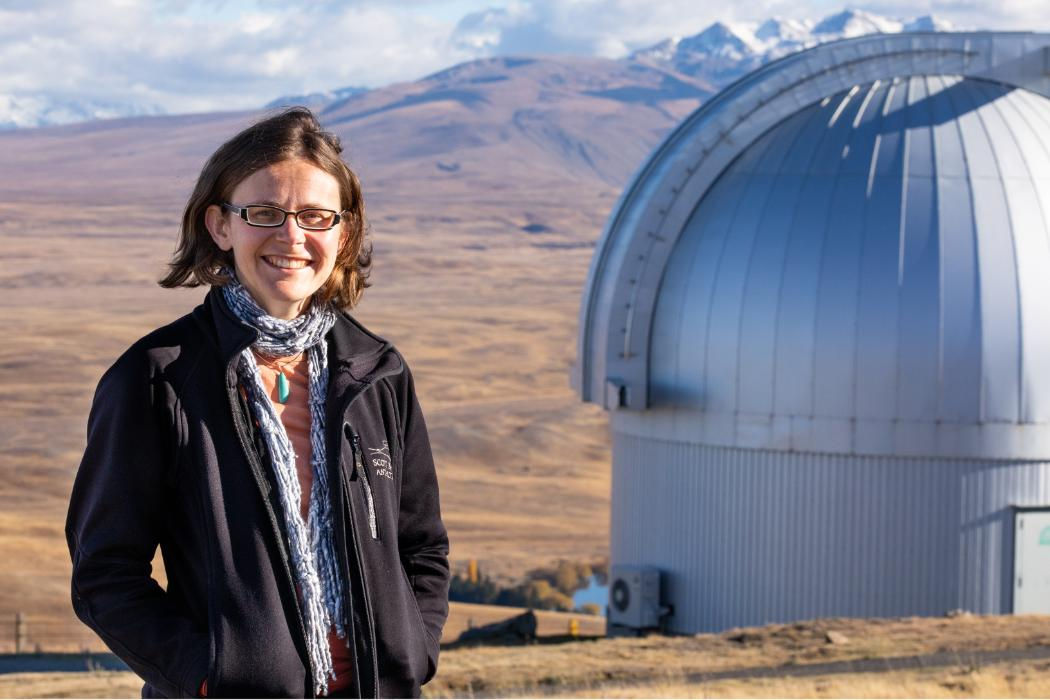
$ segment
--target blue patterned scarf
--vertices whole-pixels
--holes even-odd
[[[325,401],[328,382],[327,345],[324,338],[337,319],[330,306],[312,304],[306,312],[289,321],[268,316],[230,270],[231,281],[222,288],[226,303],[238,318],[258,333],[256,343],[242,351],[238,367],[238,375],[269,452],[278,487],[295,579],[299,586],[309,654],[313,666],[315,694],[326,694],[328,679],[335,676],[328,639],[329,630],[334,623],[339,638],[346,636],[342,611],[344,588],[335,553],[325,443]],[[306,351],[308,364],[311,455],[313,479],[309,502],[308,520],[304,523],[300,513],[301,488],[297,473],[294,450],[286,431],[262,383],[252,348],[269,357],[290,357]]]

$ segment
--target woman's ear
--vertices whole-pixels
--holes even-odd
[[[233,245],[229,235],[229,223],[223,212],[221,207],[213,204],[207,207],[204,217],[205,225],[214,242],[220,250],[227,251],[231,250]]]

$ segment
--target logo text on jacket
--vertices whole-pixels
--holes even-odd
[[[382,448],[368,448],[370,455],[371,462],[376,473],[379,476],[385,477],[392,480],[393,478],[392,466],[390,460],[388,442],[384,439]]]

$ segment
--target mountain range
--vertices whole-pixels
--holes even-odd
[[[153,104],[129,100],[80,99],[41,93],[28,95],[0,94],[0,130],[26,128],[66,124],[105,119],[134,116],[159,115],[164,113],[163,109]]]
[[[788,54],[826,42],[869,34],[923,31],[949,31],[954,29],[949,22],[927,15],[908,21],[893,19],[864,11],[847,9],[818,21],[772,18],[760,23],[731,23],[715,22],[697,34],[682,38],[669,38],[649,47],[633,52],[629,58],[664,66],[722,87],[764,64]]]
[[[612,62],[627,67],[643,65],[683,76],[708,89],[716,90],[763,64],[792,52],[824,42],[872,33],[893,33],[905,31],[945,31],[953,28],[949,23],[929,15],[906,21],[854,9],[847,9],[817,21],[773,18],[757,23],[732,23],[716,22],[695,35],[669,38]],[[66,124],[101,119],[161,114],[162,110],[155,105],[129,100],[80,99],[41,93],[28,95],[0,94],[0,130]],[[361,87],[344,87],[328,91],[278,97],[262,106],[267,109],[292,104],[304,104],[315,109],[323,109],[371,91]],[[672,80],[664,97],[672,99],[682,86]],[[637,87],[653,96],[651,83]],[[469,71],[473,69],[457,67],[448,70]],[[480,59],[479,65],[484,66],[489,59]],[[430,80],[432,75],[418,82]]]
[[[716,91],[716,87],[673,70],[636,61],[578,57],[518,58],[501,57],[471,61],[417,80],[350,95],[313,107],[326,127],[344,139],[345,155],[366,182],[380,192],[410,195],[420,189],[469,192],[490,191],[501,182],[530,183],[545,187],[557,181],[570,187],[589,182],[601,187],[619,186],[670,129]],[[0,131],[0,188],[17,201],[34,201],[57,176],[67,190],[88,201],[118,190],[124,196],[153,198],[164,192],[183,194],[186,181],[221,141],[267,110],[110,119],[38,129]]]

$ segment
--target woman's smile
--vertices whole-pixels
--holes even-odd
[[[289,270],[296,270],[304,268],[311,263],[305,259],[274,255],[262,256],[266,262],[277,268]]]

